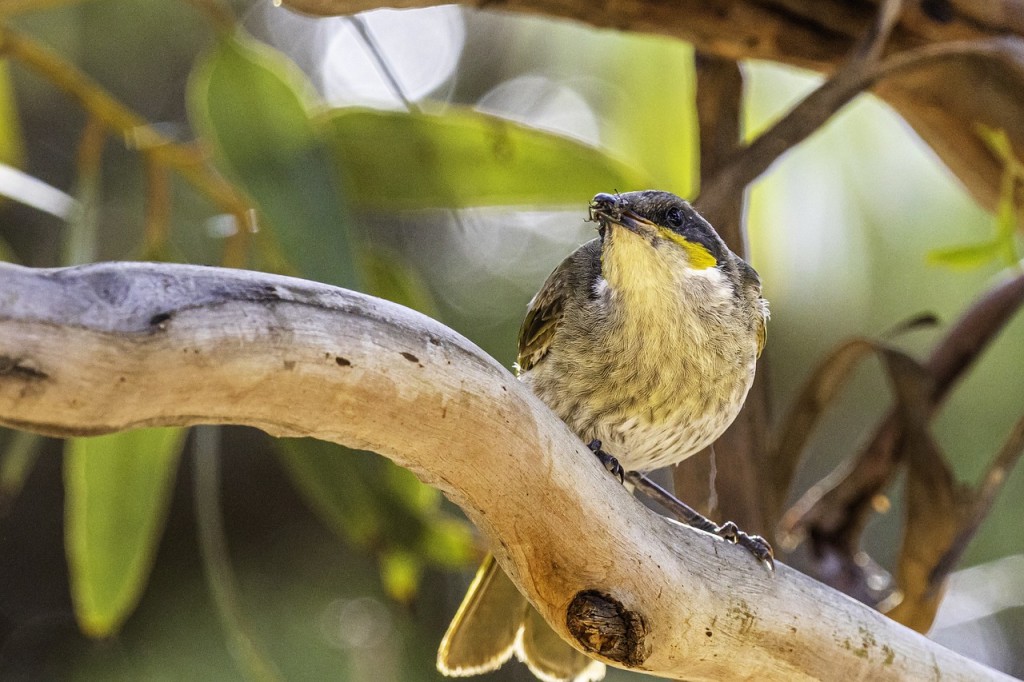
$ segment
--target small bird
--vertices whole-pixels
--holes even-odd
[[[765,344],[768,310],[757,271],[730,250],[712,227],[685,201],[669,192],[649,190],[619,194],[596,194],[590,206],[590,219],[598,223],[599,236],[576,249],[553,271],[530,302],[519,336],[517,365],[520,378],[595,452],[608,450],[625,470],[642,472],[677,463],[706,447],[721,435],[738,414],[754,378],[756,361]],[[546,623],[488,554],[442,641],[436,665],[446,675],[467,676],[495,670],[515,653],[540,680],[591,682],[603,678],[605,666],[570,647]]]

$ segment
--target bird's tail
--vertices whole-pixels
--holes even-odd
[[[564,642],[529,604],[498,565],[490,553],[482,564],[440,645],[436,665],[443,674],[451,676],[469,676],[496,670],[515,653],[518,659],[525,663],[538,678],[547,682],[596,682],[604,677],[605,665],[590,659]]]

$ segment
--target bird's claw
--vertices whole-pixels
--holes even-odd
[[[620,483],[624,483],[625,476],[625,472],[623,468],[616,458],[603,450],[601,441],[596,439],[588,443],[588,447],[610,473],[619,479]]]
[[[750,535],[739,529],[734,522],[729,521],[721,525],[716,534],[728,541],[747,549],[755,558],[771,572],[775,571],[773,549],[766,539],[758,535]]]

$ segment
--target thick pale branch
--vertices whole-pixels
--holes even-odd
[[[435,321],[396,305],[324,285],[257,273],[165,264],[108,264],[58,270],[33,270],[0,263],[0,424],[52,434],[92,434],[148,425],[216,423],[248,424],[278,435],[310,436],[378,451],[445,491],[486,534],[503,567],[560,633],[573,642],[572,630],[592,642],[603,639],[572,625],[597,608],[628,627],[628,649],[607,662],[677,679],[930,679],[1010,679],[959,656],[784,565],[770,575],[741,550],[705,534],[673,524],[641,507],[594,459],[566,427],[504,369],[468,341]]]

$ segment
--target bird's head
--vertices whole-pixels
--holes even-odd
[[[746,321],[750,328],[757,332],[759,352],[764,342],[764,323],[768,316],[767,304],[761,296],[761,283],[757,272],[741,258],[732,252],[710,224],[688,202],[669,192],[646,190],[619,194],[602,193],[595,196],[590,206],[590,219],[597,222],[601,240],[601,275],[610,289],[632,299],[631,309],[654,316],[667,309],[682,305],[693,311],[702,310],[713,316],[720,316],[728,310]]]
[[[616,194],[597,193],[590,206],[590,219],[597,222],[602,242],[602,274],[612,284],[627,286],[659,286],[667,282],[666,278],[678,282],[692,275],[704,275],[704,279],[721,281],[736,293],[748,288],[760,291],[760,282],[756,272],[730,250],[714,229],[688,202],[669,192],[652,190]]]

